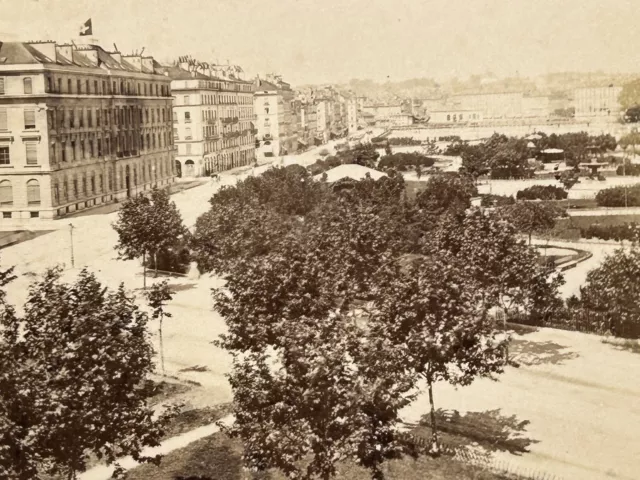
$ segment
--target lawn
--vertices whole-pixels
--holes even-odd
[[[160,466],[142,465],[130,471],[127,475],[127,480],[262,480],[286,480],[284,476],[278,472],[249,473],[242,469],[242,447],[238,441],[232,440],[222,433],[217,433],[193,443],[182,449],[173,452],[164,457]],[[516,477],[493,473],[484,469],[444,456],[439,458],[421,457],[416,460],[408,458],[389,462],[386,472],[387,479],[410,480],[508,480]],[[339,464],[337,479],[346,480],[367,480],[371,478],[367,471],[353,464]]]
[[[569,240],[576,240],[580,238],[580,228],[585,229],[591,225],[596,224],[609,226],[618,225],[622,225],[626,223],[637,222],[639,221],[640,216],[636,215],[600,215],[596,216],[575,216],[558,220],[550,235],[554,238]]]

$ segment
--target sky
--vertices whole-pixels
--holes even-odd
[[[491,72],[499,76],[525,76],[564,71],[599,71],[622,73],[640,71],[640,29],[635,27],[640,9],[637,0],[209,0],[0,0],[0,41],[55,40],[60,42],[75,39],[82,23],[91,17],[95,36],[104,48],[111,49],[114,42],[125,54],[140,49],[164,62],[188,54],[201,61],[240,64],[249,75],[275,72],[294,85],[310,83],[343,83],[353,78],[396,81],[422,77],[450,79]]]

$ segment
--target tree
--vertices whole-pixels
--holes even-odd
[[[335,296],[334,281],[339,277],[317,258],[318,247],[288,236],[279,250],[242,262],[228,275],[225,288],[214,291],[215,307],[225,319],[228,330],[219,343],[234,355],[234,366],[229,378],[233,390],[236,421],[229,433],[243,440],[245,464],[258,470],[278,467],[290,478],[329,478],[334,475],[336,462],[347,459],[355,460],[372,471],[372,478],[382,478],[380,467],[383,461],[402,453],[395,431],[400,422],[399,411],[412,400],[413,379],[400,369],[383,338],[370,335],[350,312],[341,296]]]
[[[392,155],[393,153],[391,146],[389,142],[387,142],[385,146],[385,154],[388,155]]]
[[[151,318],[155,320],[159,320],[159,337],[162,373],[165,374],[164,354],[163,343],[163,333],[162,331],[163,321],[165,317],[169,318],[173,315],[169,312],[165,311],[165,306],[168,301],[172,300],[174,294],[168,284],[168,280],[162,280],[164,281],[152,285],[145,295],[148,305],[152,310],[152,314]]]
[[[520,201],[512,205],[508,205],[498,208],[499,212],[515,226],[518,231],[528,235],[529,244],[531,244],[531,238],[533,233],[542,234],[554,228],[557,218],[566,215],[565,211],[551,204],[543,202],[527,201]]]
[[[580,182],[578,173],[574,171],[566,170],[560,174],[557,178],[562,184],[564,188],[567,192],[575,185]]]
[[[619,96],[618,100],[621,106],[625,110],[635,106],[640,105],[640,79],[636,79],[622,86],[622,90]]]
[[[636,145],[640,145],[640,132],[635,130],[623,136],[622,136],[619,142],[620,146],[625,150],[630,146],[632,147],[632,154],[634,158],[636,155]]]
[[[508,339],[498,339],[493,320],[489,318],[480,294],[474,287],[475,281],[466,271],[461,261],[438,252],[430,257],[412,257],[408,262],[392,265],[376,276],[374,311],[370,325],[372,333],[392,344],[396,359],[406,370],[423,378],[427,382],[431,414],[432,436],[432,453],[438,454],[440,450],[437,431],[433,386],[437,381],[446,381],[454,385],[469,385],[476,377],[489,377],[502,372],[506,363],[505,350]]]
[[[143,447],[158,445],[165,425],[172,413],[171,409],[157,419],[148,404],[154,388],[145,380],[153,370],[153,349],[148,339],[146,314],[140,311],[121,285],[118,290],[110,291],[101,285],[93,275],[83,270],[74,284],[62,283],[60,269],[50,269],[42,278],[31,285],[22,318],[4,304],[1,335],[2,382],[4,387],[0,392],[0,411],[3,415],[2,421],[14,435],[0,450],[1,464],[9,478],[34,478],[33,464],[41,472],[51,475],[61,474],[70,480],[86,469],[88,455],[94,455],[112,465],[121,456],[132,455],[134,459],[149,460],[141,457]],[[6,461],[6,453],[19,453],[13,463]]]
[[[421,178],[423,173],[422,168],[420,164],[418,164],[417,166],[416,164],[415,170],[417,178],[419,179]]]
[[[125,201],[118,213],[118,220],[112,225],[120,237],[115,248],[119,253],[119,258],[128,259],[143,258],[143,284],[146,289],[146,261],[147,255],[151,255],[154,260],[154,267],[157,276],[157,256],[159,252],[179,245],[188,233],[182,222],[181,216],[174,202],[170,202],[168,191],[155,188],[147,196],[142,193]]]
[[[632,328],[636,330],[640,325],[640,304],[637,300],[640,293],[640,249],[637,244],[630,249],[618,249],[612,254],[607,256],[598,267],[588,272],[585,284],[580,288],[582,304],[585,308],[597,314],[605,323],[601,328],[609,331],[614,335],[624,335],[625,329]]]
[[[462,215],[466,209],[471,206],[471,197],[477,194],[477,189],[470,178],[458,175],[453,175],[440,174],[431,176],[427,182],[424,190],[417,195],[416,199],[416,203],[418,207],[434,215],[439,216],[448,213],[455,215]]]
[[[636,123],[640,122],[640,105],[634,105],[627,109],[625,113],[625,121],[628,123]]]

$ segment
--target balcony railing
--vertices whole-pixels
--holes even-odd
[[[225,124],[234,124],[239,122],[239,118],[237,117],[229,117],[225,118],[222,118],[222,123]]]

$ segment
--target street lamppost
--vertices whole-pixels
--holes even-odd
[[[73,239],[73,231],[74,227],[72,223],[69,224],[70,232],[70,243],[71,263],[73,269],[75,265],[74,258]]]
[[[156,171],[156,167],[154,164],[152,167],[153,182],[154,188],[157,188],[157,182]]]

